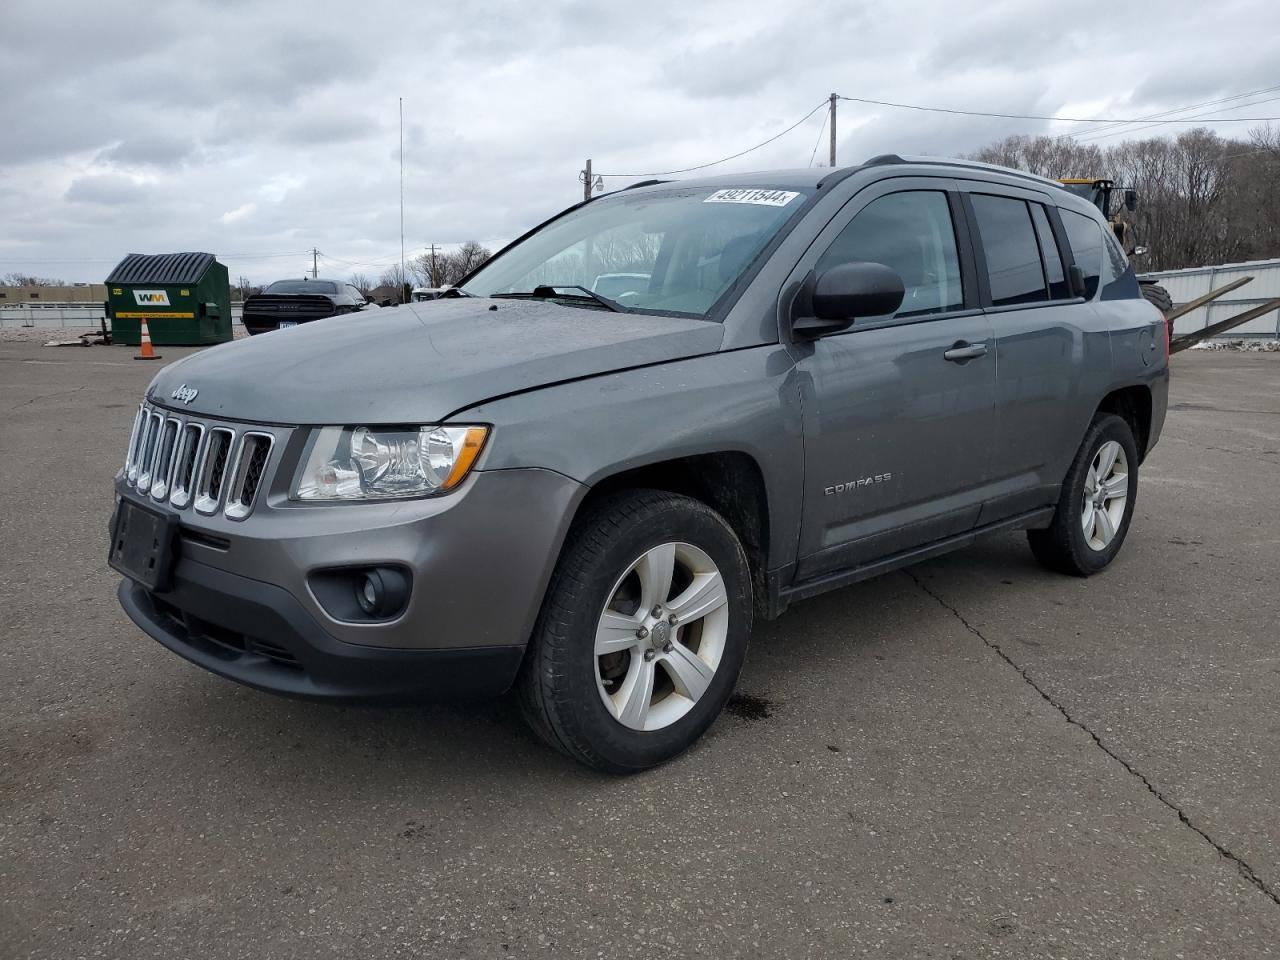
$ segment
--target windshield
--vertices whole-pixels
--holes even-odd
[[[566,290],[565,299],[588,305],[593,299],[573,286],[601,295],[629,310],[704,316],[804,201],[805,191],[747,188],[675,187],[663,191],[614,195],[588,204],[550,223],[479,270],[463,287],[465,293],[480,296],[527,294],[542,286]]]
[[[267,287],[264,292],[274,294],[333,294],[337,292],[335,284],[329,281],[309,280],[283,280],[274,282]]]

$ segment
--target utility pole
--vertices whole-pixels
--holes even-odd
[[[592,160],[587,158],[584,170],[579,171],[579,180],[584,186],[584,202],[589,201],[592,197],[593,192],[603,190],[603,178],[597,175],[593,177],[592,168]]]
[[[430,274],[431,286],[436,287],[441,286],[437,273],[436,258],[436,244],[432,243],[430,246],[430,255],[431,261]]]
[[[318,249],[313,246],[313,267],[312,276],[314,280],[318,277]]]
[[[837,131],[836,127],[838,94],[832,92],[829,99],[829,127],[830,131],[829,150],[829,166],[834,169],[836,166],[836,145]]]

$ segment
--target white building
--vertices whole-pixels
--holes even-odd
[[[1144,279],[1156,279],[1169,291],[1175,306],[1188,302],[1244,276],[1253,276],[1253,281],[1198,309],[1175,320],[1175,335],[1190,333],[1248,310],[1272,299],[1280,298],[1280,258],[1206,267],[1189,268],[1142,275]],[[1280,310],[1276,310],[1223,334],[1228,338],[1258,337],[1280,338]]]

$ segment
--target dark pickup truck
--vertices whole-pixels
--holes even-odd
[[[251,335],[294,326],[315,320],[359,311],[373,305],[354,285],[337,280],[304,278],[299,280],[280,280],[269,285],[263,293],[250,296],[244,301],[243,324]]]

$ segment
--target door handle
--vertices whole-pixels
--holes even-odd
[[[968,360],[986,355],[987,351],[986,343],[971,344],[962,340],[955,343],[952,348],[945,351],[943,355],[945,360],[956,362],[964,362]]]

